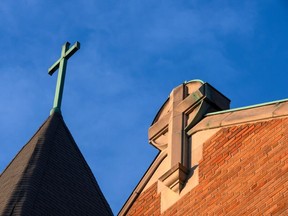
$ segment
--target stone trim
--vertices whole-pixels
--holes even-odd
[[[126,214],[132,206],[134,202],[137,198],[142,192],[148,182],[154,173],[161,163],[167,156],[167,152],[168,151],[164,150],[157,155],[154,161],[153,161],[148,169],[133,191],[128,199],[121,209],[118,214],[119,216],[126,215]]]
[[[184,167],[182,164],[178,163],[164,174],[164,175],[159,178],[160,181],[164,183],[165,187],[166,186],[176,193],[179,194],[180,192],[183,188],[189,172],[188,168]]]

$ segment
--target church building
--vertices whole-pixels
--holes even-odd
[[[165,216],[206,215],[288,215],[288,99],[236,109],[229,109],[230,100],[210,85],[200,80],[192,80],[173,89],[169,97],[156,115],[149,129],[148,134],[150,144],[160,151],[120,211],[118,215],[161,215]]]
[[[161,215],[165,216],[218,215],[288,215],[288,99],[234,109],[230,109],[230,100],[209,84],[200,80],[192,80],[175,87],[156,115],[148,131],[149,143],[160,151],[159,152],[117,215],[152,216]],[[61,111],[61,105],[67,61],[81,46],[77,41],[71,48],[69,43],[65,43],[62,48],[61,56],[49,70],[50,76],[59,69],[54,104],[49,117],[5,169],[0,176],[0,216],[37,216],[47,215],[60,216],[67,215],[71,216],[90,215],[109,216],[113,214],[94,176],[80,151],[64,121]]]

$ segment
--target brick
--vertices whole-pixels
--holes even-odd
[[[179,216],[186,215],[261,215],[263,214],[288,215],[288,210],[288,118],[271,120],[243,125],[227,127],[220,130],[210,139],[203,144],[203,157],[199,164],[199,185],[194,188],[166,211],[161,215],[175,215]],[[134,213],[134,215],[160,215],[160,202],[161,196],[157,194],[157,184],[154,184],[139,196],[129,211]],[[140,203],[140,199],[144,199],[143,204],[149,208],[136,208]],[[137,213],[132,209],[138,209]]]

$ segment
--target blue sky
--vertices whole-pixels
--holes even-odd
[[[57,76],[50,77],[47,73],[48,68],[59,58],[62,44],[67,41],[71,42],[80,41],[82,47],[68,62],[62,109],[64,119],[93,172],[114,213],[118,212],[156,155],[158,151],[148,144],[147,131],[158,110],[173,88],[187,80],[200,79],[209,83],[232,100],[231,108],[239,107],[288,98],[288,0],[269,0],[259,1],[247,0],[239,1],[161,0],[157,1],[123,0],[78,0],[62,1],[20,0],[16,1],[2,0],[0,4],[0,113],[0,171],[4,169],[20,149],[30,138],[47,118],[52,107]]]

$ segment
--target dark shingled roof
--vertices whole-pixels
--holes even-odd
[[[89,167],[77,146],[64,121],[60,113],[53,113],[45,122],[31,139],[20,151],[0,176],[0,215],[51,215],[55,216],[60,215],[113,215],[113,214],[94,177]]]

